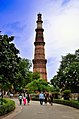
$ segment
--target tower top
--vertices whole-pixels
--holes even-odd
[[[41,17],[43,15],[39,12],[37,15]]]
[[[42,19],[42,15],[43,14],[39,13],[36,15],[38,16],[37,19],[37,24],[39,22],[43,23]]]

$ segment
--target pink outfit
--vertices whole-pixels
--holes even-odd
[[[23,100],[25,106],[26,104],[26,97],[23,97]]]

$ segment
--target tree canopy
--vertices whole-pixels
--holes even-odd
[[[18,71],[18,70],[19,56],[18,58],[19,51],[12,42],[14,39],[14,37],[13,36],[9,37],[6,35],[2,35],[4,36],[0,35],[0,83],[3,89],[5,86],[6,88],[10,86],[15,82],[14,79],[15,79],[15,75]]]
[[[52,84],[56,87],[57,86],[62,90],[69,89],[73,92],[79,92],[79,59],[78,55],[79,57],[78,53],[79,55],[79,50],[77,50],[76,49],[75,54],[70,54],[70,53],[65,56],[62,57],[62,59],[59,69],[57,73],[58,74],[54,76],[52,80],[51,78],[51,84]]]
[[[6,35],[0,35],[0,89],[5,89],[5,90],[9,89],[13,89],[15,90],[20,87],[23,88],[26,84],[27,86],[27,83],[31,82],[32,78],[30,79],[31,74],[32,74],[29,70],[31,66],[31,61],[27,59],[22,58],[18,56],[19,52],[19,51],[15,46],[13,42],[14,38],[13,36],[9,37]]]
[[[43,79],[36,79],[38,80],[34,80],[26,85],[25,89],[31,91],[35,92],[36,91],[40,91],[38,92],[43,91],[53,91],[57,89],[55,87],[50,85],[51,84]]]

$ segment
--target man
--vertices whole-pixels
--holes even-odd
[[[53,104],[53,94],[51,92],[49,95],[49,105],[50,103],[52,107]]]
[[[45,98],[43,93],[42,91],[39,95],[40,104],[43,105],[43,102]]]

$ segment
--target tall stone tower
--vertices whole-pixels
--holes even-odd
[[[44,48],[45,44],[43,35],[44,29],[42,27],[42,22],[43,24],[42,18],[42,14],[39,13],[37,16],[37,22],[36,20],[37,26],[36,30],[35,28],[36,34],[36,36],[34,44],[35,48],[34,52],[33,67],[33,72],[38,72],[39,73],[41,78],[47,81],[47,77],[46,66],[47,60],[45,58],[45,49]]]

